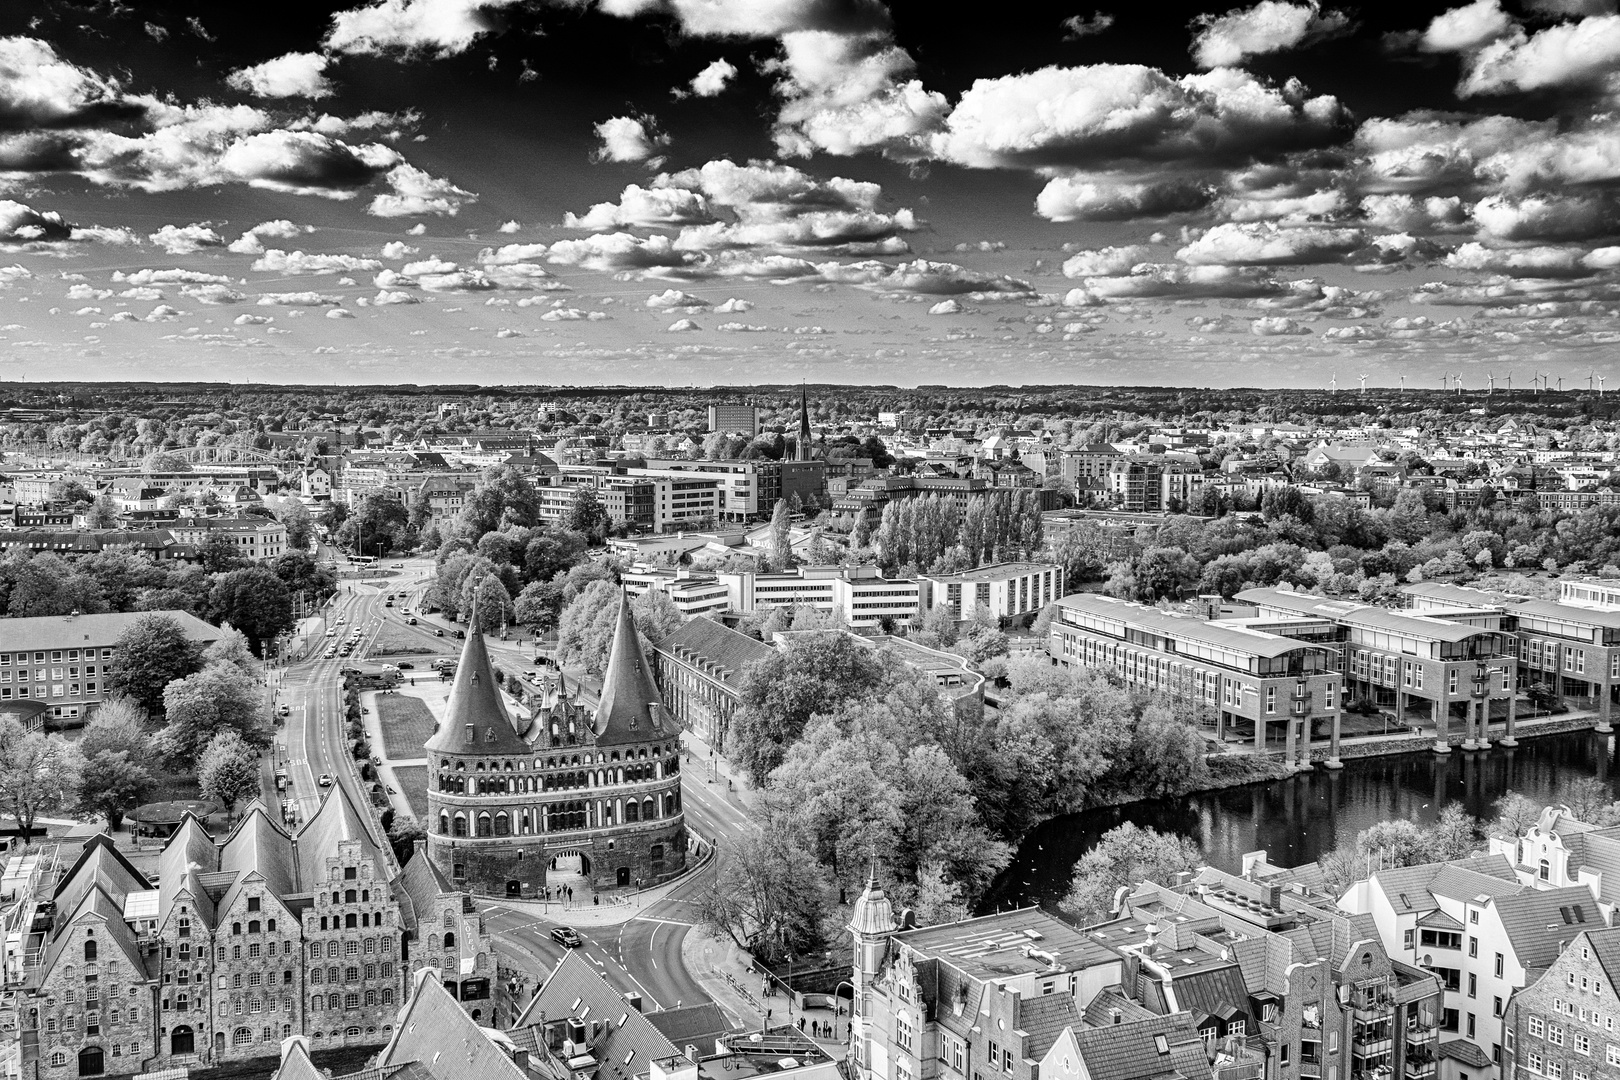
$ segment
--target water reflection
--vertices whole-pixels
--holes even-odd
[[[1496,800],[1509,789],[1555,803],[1563,785],[1598,775],[1616,792],[1615,737],[1582,732],[1523,740],[1517,748],[1494,747],[1488,752],[1349,759],[1341,772],[1318,770],[1285,780],[1170,800],[1150,800],[1053,819],[1034,831],[986,896],[983,911],[1030,903],[1054,906],[1067,889],[1074,864],[1102,833],[1125,821],[1185,835],[1200,843],[1212,865],[1236,871],[1244,853],[1265,848],[1273,864],[1290,865],[1312,861],[1377,821],[1400,817],[1431,823],[1448,802],[1460,802],[1473,815],[1487,820],[1494,816]]]

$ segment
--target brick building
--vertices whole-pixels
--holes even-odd
[[[579,871],[598,889],[652,884],[678,874],[685,866],[686,836],[681,799],[679,726],[664,706],[630,614],[627,595],[621,597],[615,634],[594,717],[558,683],[532,718],[514,721],[503,703],[482,635],[472,634],[467,640],[443,718],[425,748],[429,761],[428,854],[451,881],[498,893],[532,889],[543,883],[548,869]]]
[[[1615,1029],[1620,1013],[1620,995],[1616,991],[1616,980],[1620,978],[1620,928],[1595,928],[1573,932],[1568,946],[1531,984],[1513,996],[1504,1021],[1504,1080],[1611,1080],[1620,1074],[1620,1038]]]

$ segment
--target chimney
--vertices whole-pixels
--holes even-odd
[[[1144,956],[1152,958],[1156,953],[1159,928],[1156,923],[1150,923],[1145,927],[1146,935],[1146,941],[1141,951]]]
[[[643,1012],[643,1000],[641,994],[634,992],[629,992],[624,995],[628,1005],[638,1013]]]
[[[1110,1023],[1114,1025],[1122,1024],[1122,1011],[1118,1006],[1110,1008],[1109,1013]]]

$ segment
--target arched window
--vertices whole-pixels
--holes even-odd
[[[449,835],[450,831],[450,820],[447,812],[441,812],[439,820],[439,827],[441,835]]]
[[[446,910],[443,917],[443,924],[445,928],[453,928],[455,924],[454,916],[453,912]]]
[[[1550,874],[1550,865],[1548,860],[1542,859],[1539,863],[1539,876],[1541,880],[1549,880]]]
[[[101,1047],[87,1046],[78,1052],[78,1072],[80,1076],[95,1076],[103,1074],[105,1070],[104,1056]]]
[[[656,815],[656,809],[654,801],[650,795],[643,801],[643,820],[653,820]]]
[[[245,1046],[253,1042],[253,1037],[251,1029],[244,1027],[239,1027],[233,1031],[232,1038],[232,1046],[237,1047]]]
[[[457,837],[465,837],[468,835],[466,818],[463,813],[459,812],[454,816],[453,827],[453,835]]]
[[[639,819],[639,805],[636,801],[632,800],[625,806],[625,823],[636,823]]]
[[[456,944],[455,934],[447,932],[444,936],[444,941],[443,945],[444,949],[449,950],[455,948]]]
[[[98,943],[93,939],[89,939],[84,942],[83,951],[83,957],[85,962],[92,963],[97,960]]]
[[[492,835],[492,821],[490,816],[486,811],[479,814],[477,821],[477,835],[480,837],[488,837]]]
[[[494,824],[494,835],[503,837],[511,834],[509,815],[503,811],[495,815]]]
[[[668,792],[663,796],[664,804],[664,816],[669,817],[673,816],[675,812],[675,796],[673,792]]]

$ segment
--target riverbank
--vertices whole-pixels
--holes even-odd
[[[1591,719],[1565,715],[1517,732],[1518,746],[1493,745],[1489,750],[1435,754],[1431,735],[1403,753],[1343,754],[1344,769],[1315,768],[1284,776],[1274,774],[1244,781],[1243,766],[1232,763],[1219,786],[1203,785],[1200,791],[1160,798],[1127,800],[1049,819],[1028,832],[1011,862],[988,889],[978,908],[982,913],[1029,904],[1055,905],[1067,891],[1075,863],[1106,831],[1126,822],[1188,837],[1200,846],[1210,864],[1236,872],[1247,852],[1266,850],[1272,863],[1286,866],[1312,862],[1378,821],[1402,818],[1430,825],[1445,806],[1459,802],[1472,817],[1490,821],[1502,794],[1514,790],[1549,805],[1558,802],[1571,782],[1598,777],[1620,798],[1620,740],[1590,732]],[[1217,758],[1248,758],[1256,769],[1267,768],[1264,757],[1222,754]]]

